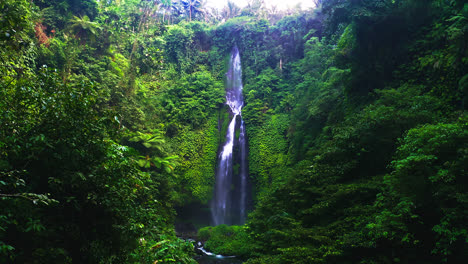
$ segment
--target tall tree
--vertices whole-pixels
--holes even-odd
[[[204,11],[202,7],[202,1],[198,0],[183,0],[182,3],[186,12],[188,13],[189,17],[189,21],[192,21],[192,15],[196,15],[198,13],[204,13]]]
[[[238,15],[239,15],[241,10],[239,6],[238,6],[232,1],[228,1],[226,6],[223,8],[222,13],[223,18],[227,19],[232,18]]]
[[[168,15],[171,16],[172,11],[173,7],[173,1],[171,0],[161,0],[159,6],[163,11],[163,22],[164,24],[166,14],[170,14]],[[170,20],[170,18],[169,17],[169,22]]]

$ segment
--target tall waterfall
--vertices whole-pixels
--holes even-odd
[[[227,129],[226,138],[218,157],[218,164],[216,174],[216,179],[213,199],[211,205],[212,219],[214,225],[227,224],[242,224],[245,222],[249,197],[248,184],[247,149],[247,144],[245,132],[245,125],[241,115],[241,111],[244,103],[242,93],[243,86],[242,81],[242,74],[240,56],[236,46],[232,50],[228,72],[226,74],[226,103],[229,107],[231,120]]]

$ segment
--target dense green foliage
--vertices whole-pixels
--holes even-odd
[[[199,55],[198,37],[206,29],[196,22],[165,27],[154,14],[158,10],[152,1],[101,2],[89,1],[39,1],[35,6],[31,1],[11,1],[1,3],[1,60],[0,178],[0,263],[145,263],[192,262],[193,245],[175,237],[173,224],[175,219],[174,205],[195,199],[206,201],[210,198],[217,144],[216,119],[217,111],[223,100],[222,78],[206,69],[208,57]],[[195,59],[185,66],[180,63],[189,57]],[[183,67],[192,74],[174,70]],[[172,59],[170,51],[176,51],[178,55]]]
[[[205,249],[227,256],[232,256],[243,257],[250,256],[252,250],[251,246],[252,242],[245,227],[243,226],[228,226],[223,224],[215,227],[210,227],[210,226],[202,228],[198,231],[198,239],[202,241],[206,241],[204,245]]]
[[[193,245],[175,236],[176,208],[195,203],[207,205],[212,195],[218,147],[224,138],[227,122],[223,83],[228,55],[235,44],[240,50],[243,71],[245,107],[242,114],[246,123],[249,146],[249,169],[255,205],[244,226],[204,227],[197,233],[207,249],[220,254],[241,256],[249,263],[462,263],[468,253],[468,196],[468,119],[466,112],[468,101],[468,4],[454,0],[317,1],[317,10],[273,12],[256,0],[242,9],[231,3],[220,12],[205,8],[202,1],[93,1],[56,0],[48,1],[2,0],[0,8],[0,263],[193,263]]]
[[[248,226],[253,242],[250,263],[461,263],[466,256],[466,228],[461,226],[467,219],[465,194],[466,185],[466,124],[464,84],[467,64],[466,34],[468,6],[454,1],[434,1],[429,4],[416,1],[323,1],[322,15],[325,19],[325,32],[320,39],[304,34],[304,56],[283,65],[283,69],[271,65],[247,80],[245,89],[247,105],[244,109],[250,140],[250,172],[257,184],[257,207],[249,216]],[[254,64],[244,66],[246,72],[256,72]]]

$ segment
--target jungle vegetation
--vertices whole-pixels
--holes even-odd
[[[262,0],[252,0],[244,9],[231,2],[222,10],[209,9],[199,0],[36,0],[1,0],[0,5],[0,263],[194,263],[192,243],[177,237],[174,228],[176,208],[194,203],[207,204],[212,196],[218,146],[223,137],[218,121],[224,112],[224,75],[230,50],[237,44],[242,58],[245,105],[243,112],[249,143],[249,175],[253,185],[254,207],[244,226],[221,226],[200,228],[199,237],[212,252],[240,256],[248,263],[461,263],[468,257],[468,7],[462,0],[316,0],[317,8],[313,10],[296,9],[281,11],[265,7]]]

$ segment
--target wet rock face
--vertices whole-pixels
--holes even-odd
[[[177,236],[186,239],[196,239],[197,235],[197,230],[193,223],[180,223],[180,222],[175,224],[175,228],[176,234]]]

